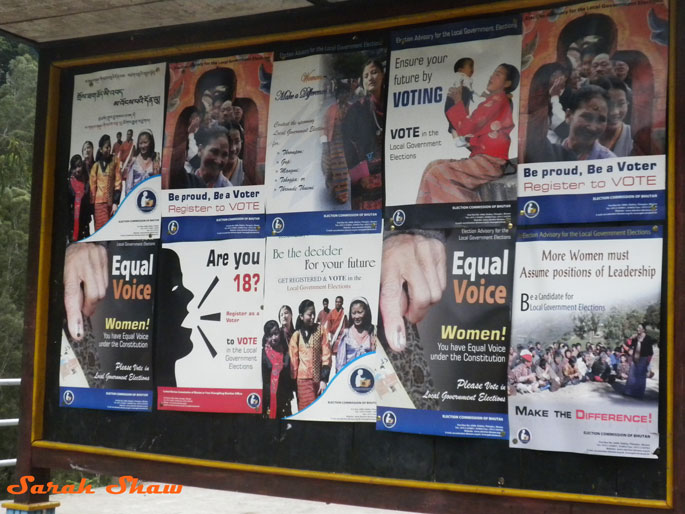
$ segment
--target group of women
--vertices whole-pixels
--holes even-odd
[[[283,305],[279,311],[279,321],[269,319],[264,326],[262,364],[263,392],[263,413],[273,419],[289,416],[293,413],[292,408],[293,393],[297,400],[297,411],[302,410],[313,403],[325,390],[329,381],[334,361],[337,374],[344,366],[363,354],[374,351],[379,343],[372,322],[371,310],[368,301],[361,296],[353,300],[350,305],[350,326],[344,327],[337,353],[333,354],[325,324],[316,323],[315,303],[307,298],[300,303],[295,326],[293,326],[293,312],[289,305]]]
[[[95,231],[103,227],[116,212],[122,199],[122,191],[126,194],[130,193],[137,184],[154,175],[160,174],[161,166],[159,153],[155,151],[155,140],[151,131],[143,130],[138,134],[137,144],[123,162],[113,147],[110,135],[105,134],[100,137],[97,151],[93,157],[94,149],[92,141],[83,143],[81,155],[76,154],[71,157],[68,179],[70,222],[68,237],[70,241],[78,241],[91,235],[91,221]]]

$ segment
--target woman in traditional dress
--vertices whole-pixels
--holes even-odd
[[[274,419],[286,417],[292,415],[291,406],[293,389],[290,373],[290,357],[288,351],[288,346],[281,332],[278,321],[269,320],[264,326],[262,361],[263,397],[263,411],[265,416]]]
[[[94,207],[95,223],[95,230],[99,230],[115,214],[121,199],[122,179],[120,164],[118,159],[114,158],[111,151],[111,139],[109,135],[102,135],[99,141],[95,162],[90,171],[90,190],[92,203]]]
[[[307,299],[301,302],[298,310],[299,314],[296,324],[296,330],[289,342],[289,351],[291,362],[291,376],[296,382],[297,389],[298,411],[302,410],[314,402],[316,398],[322,394],[326,387],[330,373],[331,363],[331,352],[326,332],[321,325],[315,322],[316,313],[314,303]]]
[[[88,174],[86,170],[84,162],[80,155],[76,154],[70,159],[70,168],[68,185],[69,197],[70,226],[69,241],[72,242],[87,238],[90,234],[90,228],[89,226],[92,215],[92,206],[90,202],[90,187]]]
[[[454,101],[454,105],[445,113],[456,134],[467,139],[471,151],[470,158],[455,160],[439,160],[431,162],[425,169],[419,188],[416,202],[420,204],[441,203],[466,203],[481,201],[477,188],[502,176],[509,157],[510,133],[514,127],[512,102],[510,95],[518,86],[520,75],[518,69],[512,65],[504,63],[498,66],[492,74],[487,85],[487,97],[470,115],[463,103],[460,88],[450,88],[448,95]]]
[[[371,312],[368,302],[364,297],[354,298],[350,305],[350,316],[352,325],[344,330],[336,355],[336,372],[339,372],[345,365],[363,354],[374,351],[379,343],[372,321]]]
[[[126,184],[126,194],[129,194],[134,187],[141,182],[152,176],[161,174],[161,164],[159,152],[155,152],[155,142],[153,134],[148,130],[143,130],[138,134],[136,149],[136,155],[131,157],[127,163],[123,163],[124,174],[123,174]]]
[[[365,63],[362,73],[362,80],[365,96],[357,102],[350,106],[342,125],[343,146],[351,184],[351,201],[352,209],[370,210],[382,208],[382,160],[384,140],[385,114],[384,68],[378,60],[370,60]]]

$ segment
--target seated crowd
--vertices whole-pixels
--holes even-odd
[[[537,342],[527,348],[520,344],[516,347],[512,346],[510,350],[508,376],[509,394],[537,392],[547,390],[553,392],[563,387],[575,385],[588,381],[613,383],[617,381],[624,381],[628,379],[633,350],[629,339],[627,344],[616,346],[613,350],[601,344],[586,343],[585,350],[579,342],[571,345],[561,342],[556,342],[543,348],[541,343]]]

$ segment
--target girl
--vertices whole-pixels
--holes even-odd
[[[336,372],[338,372],[348,363],[360,356],[366,353],[375,351],[378,342],[372,322],[370,309],[367,301],[364,297],[354,298],[350,305],[350,317],[352,322],[352,326],[344,330],[336,356]]]
[[[292,311],[291,307],[287,305],[283,305],[279,310],[278,315],[278,319],[281,325],[280,329],[285,339],[286,343],[288,343],[294,333],[294,327],[292,321]]]
[[[331,352],[326,332],[319,324],[315,323],[316,312],[314,303],[307,299],[301,302],[299,306],[299,315],[296,325],[296,330],[289,342],[289,351],[291,362],[291,377],[296,380],[297,388],[298,412],[310,405],[325,389],[329,377],[331,364]]]
[[[109,135],[102,135],[99,141],[95,161],[90,172],[90,186],[91,200],[94,207],[95,223],[95,230],[99,230],[115,214],[121,198],[122,180],[120,165],[118,159],[114,159],[111,152],[111,140]]]
[[[264,414],[271,419],[283,418],[291,415],[291,402],[293,390],[290,374],[290,359],[287,349],[287,344],[280,329],[278,322],[270,319],[264,326],[262,362],[263,396]]]
[[[137,154],[128,164],[125,168],[124,174],[126,185],[126,194],[129,194],[132,189],[139,183],[152,176],[160,174],[161,166],[159,153],[155,152],[155,143],[153,135],[150,130],[144,130],[139,133],[137,140],[136,150]]]
[[[69,235],[70,242],[77,241],[85,238],[90,235],[90,229],[89,225],[92,214],[92,207],[90,201],[90,189],[88,177],[83,160],[80,155],[76,154],[70,159],[70,167],[68,187],[69,193],[69,197],[70,219],[72,223],[72,229]]]

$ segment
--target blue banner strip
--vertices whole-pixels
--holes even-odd
[[[99,389],[75,387],[60,387],[60,407],[81,408],[108,410],[133,411],[151,411],[153,400],[153,392],[148,390],[129,390]]]
[[[255,215],[209,216],[169,217],[162,218],[161,235],[162,243],[197,241],[208,241],[238,238],[264,238],[265,215],[256,214]]]
[[[508,414],[435,411],[399,408],[378,407],[377,409],[377,419],[376,426],[377,430],[444,436],[495,439],[508,439],[509,435]]]
[[[517,15],[503,17],[473,20],[411,29],[393,32],[391,36],[391,50],[398,50],[456,43],[478,40],[484,40],[513,35],[518,35],[522,33],[521,17]]]
[[[553,224],[637,221],[663,221],[666,216],[665,191],[633,191],[596,194],[576,195],[563,195],[524,197],[519,197],[518,202],[519,209],[518,226]]]
[[[369,211],[337,211],[308,212],[276,214],[270,214],[266,216],[266,235],[272,236],[336,235],[374,233],[380,233],[382,229],[382,210],[371,210]]]
[[[584,227],[541,229],[531,229],[519,230],[517,234],[517,242],[538,241],[557,241],[590,240],[629,239],[663,238],[663,227],[659,225],[648,226],[648,224],[643,226],[591,227]]]

